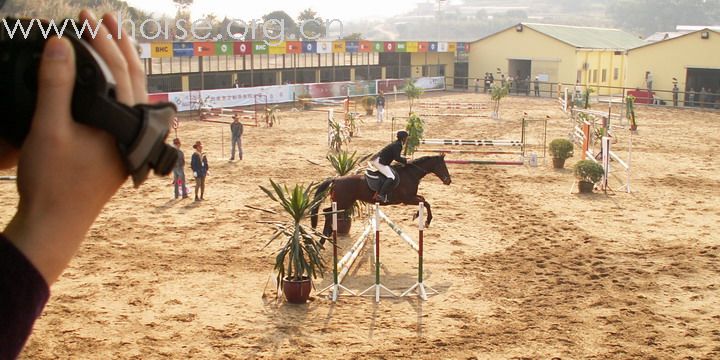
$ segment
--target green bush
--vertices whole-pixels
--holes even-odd
[[[578,180],[587,182],[596,183],[600,181],[604,175],[604,171],[603,167],[599,164],[591,160],[581,160],[575,164],[574,169],[574,173]]]
[[[563,159],[567,159],[573,156],[573,152],[574,148],[572,142],[566,139],[558,138],[560,139],[555,139],[550,142],[548,151],[553,158]]]

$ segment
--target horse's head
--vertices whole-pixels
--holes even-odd
[[[445,185],[450,185],[452,180],[445,162],[445,153],[440,155],[432,156],[427,156],[419,158],[413,161],[413,164],[421,168],[428,173],[432,173],[436,175]]]

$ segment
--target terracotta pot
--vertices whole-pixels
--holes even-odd
[[[337,233],[340,234],[345,235],[349,233],[351,228],[352,222],[352,218],[343,216],[338,216],[337,223]]]
[[[581,193],[592,193],[594,188],[594,183],[590,182],[582,181],[578,181],[578,191]]]
[[[560,169],[564,168],[564,164],[566,159],[562,158],[553,158],[553,167],[556,169]]]
[[[305,304],[309,298],[310,293],[312,288],[312,283],[310,277],[303,277],[302,280],[292,280],[285,278],[282,282],[283,292],[287,302],[295,304]]]

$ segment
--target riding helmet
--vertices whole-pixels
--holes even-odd
[[[398,130],[396,137],[397,135],[397,139],[402,141],[402,140],[406,139],[409,135],[407,131],[401,131],[403,130],[399,131]]]

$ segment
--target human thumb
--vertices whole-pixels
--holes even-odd
[[[36,109],[32,127],[33,131],[44,129],[51,131],[63,131],[62,122],[71,119],[71,104],[76,72],[73,50],[69,40],[62,38],[51,37],[45,44],[38,75],[38,92]]]

